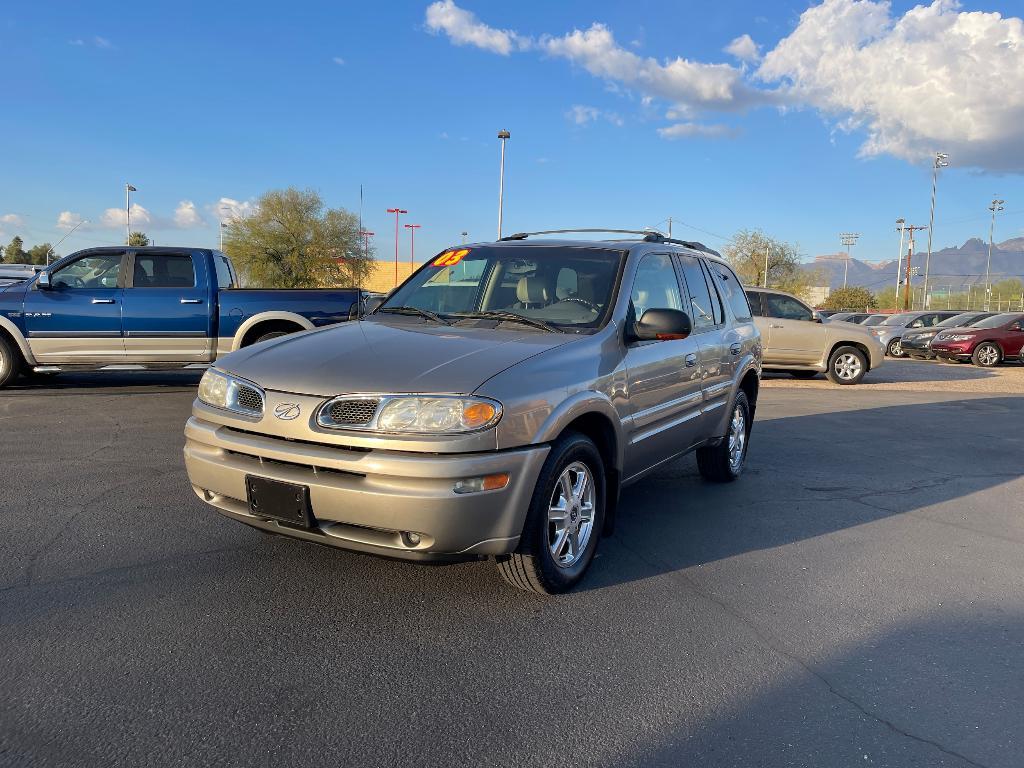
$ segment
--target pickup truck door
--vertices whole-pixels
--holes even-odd
[[[40,289],[34,282],[26,293],[24,311],[27,342],[38,364],[106,364],[123,362],[125,350],[122,338],[122,317],[123,281],[127,257],[124,252],[117,251],[84,255],[50,272],[50,289]]]
[[[625,359],[631,418],[627,432],[630,445],[626,453],[625,479],[632,477],[687,450],[699,440],[702,408],[700,345],[694,336],[678,340],[654,341],[630,341],[627,334]],[[671,257],[666,254],[646,254],[638,265],[632,288],[632,316],[639,317],[648,308],[669,308],[685,311],[686,307]]]
[[[153,250],[130,251],[122,311],[126,362],[207,362],[212,360],[212,313],[210,305],[211,293],[204,254],[187,251]]]

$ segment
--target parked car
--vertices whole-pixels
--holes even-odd
[[[879,325],[892,315],[886,314],[872,314],[859,323],[867,327]]]
[[[812,378],[823,371],[832,382],[839,384],[858,384],[866,373],[883,362],[883,351],[869,330],[855,324],[834,320],[822,323],[811,308],[791,294],[771,289],[748,288],[746,292],[764,344],[764,366],[765,370],[784,371],[797,378]]]
[[[207,364],[230,351],[296,331],[307,330],[348,319],[358,310],[358,291],[351,289],[295,290],[255,290],[235,288],[238,279],[229,259],[217,250],[157,247],[136,248],[108,247],[83,250],[60,259],[35,276],[0,289],[0,386],[10,382],[20,371],[55,372],[70,370],[96,370],[129,364],[135,367],[176,367]]]
[[[826,318],[830,321],[841,321],[855,323],[859,324],[871,316],[871,313],[841,312]]]
[[[932,359],[936,356],[930,348],[931,341],[943,330],[947,328],[964,327],[970,326],[995,314],[991,312],[964,312],[945,319],[933,327],[905,331],[900,342],[902,352],[916,359]]]
[[[882,345],[887,355],[898,358],[907,356],[902,350],[901,342],[902,337],[906,331],[933,327],[942,321],[959,313],[954,309],[944,311],[927,311],[905,312],[890,316],[871,330]]]
[[[969,327],[947,329],[938,334],[932,342],[932,351],[939,357],[947,360],[970,361],[979,366],[992,367],[1007,359],[1015,358],[1024,362],[1024,313],[1002,313],[984,319]]]
[[[515,587],[545,593],[562,592],[577,583],[590,564],[602,533],[610,531],[619,491],[675,457],[695,451],[699,470],[710,481],[732,481],[742,473],[758,396],[761,343],[737,275],[712,251],[651,233],[636,241],[539,240],[522,233],[499,242],[456,247],[427,262],[363,320],[234,352],[205,373],[186,429],[185,461],[194,492],[226,516],[262,530],[322,544],[416,561],[495,558],[502,576]]]

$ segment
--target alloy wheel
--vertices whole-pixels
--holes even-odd
[[[564,569],[573,566],[586,550],[593,531],[595,515],[595,490],[592,472],[586,464],[577,461],[570,464],[563,470],[556,484],[549,503],[548,516],[548,547],[555,564]]]
[[[844,381],[850,381],[856,379],[860,374],[862,370],[862,364],[859,358],[855,355],[851,353],[846,353],[837,356],[833,363],[833,368],[837,376]]]
[[[999,356],[999,351],[993,346],[989,345],[985,345],[979,350],[978,355],[979,361],[986,366],[993,366],[998,362]]]
[[[730,467],[734,473],[738,472],[742,466],[744,458],[746,441],[747,439],[745,414],[740,405],[736,405],[730,423],[728,438],[729,460]]]

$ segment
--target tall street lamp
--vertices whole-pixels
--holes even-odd
[[[414,270],[414,260],[415,238],[415,230],[422,227],[418,224],[405,224],[404,227],[410,231],[411,240],[410,247],[410,276]]]
[[[125,186],[126,190],[126,244],[130,244],[131,229],[130,228],[130,208],[131,210],[130,196],[131,192],[137,192],[137,188],[127,182]]]
[[[896,274],[896,286],[895,284],[896,297],[894,307],[898,307],[899,290],[901,282],[902,263],[903,253],[903,247],[905,232],[905,219],[901,217],[896,220],[897,230],[900,234],[900,242],[898,254],[898,264]]]
[[[359,235],[363,238],[364,244],[364,258],[368,258],[369,250],[369,238],[375,235],[375,233],[370,231],[361,230]]]
[[[932,253],[934,221],[936,201],[937,181],[938,172],[942,168],[948,167],[949,163],[949,155],[945,153],[936,153],[933,164],[933,179],[931,201],[930,223],[928,229],[928,243],[924,276],[923,301],[922,309],[927,309],[928,295],[928,288],[930,261],[930,257]]]
[[[499,131],[497,136],[501,143],[501,154],[499,184],[499,200],[498,223],[498,239],[500,240],[502,236],[503,210],[503,188],[505,157],[505,146],[506,142],[510,137],[509,131],[503,129]]]
[[[469,234],[468,231],[462,231],[461,233],[463,245],[467,243],[467,239]]]
[[[996,213],[1004,210],[1003,204],[1006,200],[998,199],[994,199],[988,209],[992,212],[986,271],[986,289],[985,310],[989,311],[991,300],[991,286],[990,275],[991,259],[993,244]]]
[[[391,214],[395,214],[395,286],[397,286],[399,282],[398,277],[399,253],[399,219],[400,215],[407,214],[407,210],[401,209],[396,207],[387,209],[387,213]]]
[[[851,256],[850,255],[850,250],[852,245],[856,244],[859,237],[859,233],[841,233],[841,243],[847,247],[847,256],[844,265],[844,277],[843,288],[847,288],[848,267]]]

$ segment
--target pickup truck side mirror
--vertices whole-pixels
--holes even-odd
[[[41,290],[50,290],[52,287],[50,280],[50,274],[46,271],[42,271],[37,274],[36,287]]]
[[[653,308],[645,311],[639,320],[634,323],[633,335],[636,340],[671,340],[684,339],[692,333],[692,323],[688,313],[679,310],[663,308]]]
[[[371,313],[381,306],[385,302],[385,297],[376,296],[365,299],[363,307],[363,314],[366,315]]]

